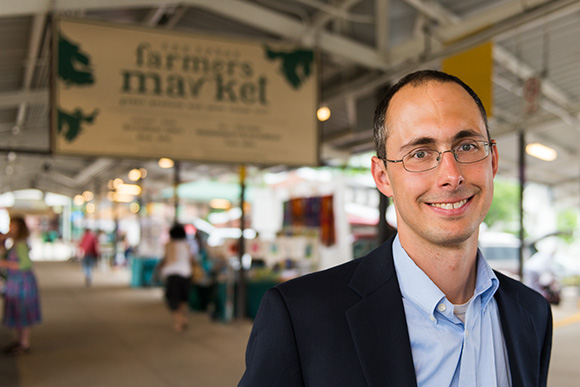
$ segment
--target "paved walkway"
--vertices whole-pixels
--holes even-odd
[[[191,313],[189,330],[180,334],[173,331],[171,318],[162,301],[162,291],[158,288],[129,288],[129,274],[124,270],[95,273],[94,287],[85,288],[79,265],[67,262],[35,262],[35,268],[40,281],[44,322],[33,330],[32,341],[33,351],[28,355],[15,359],[3,356],[0,360],[0,385],[8,387],[127,386],[155,387],[166,386],[195,386],[212,387],[235,386],[244,371],[244,351],[251,328],[251,321],[238,322],[230,324],[212,323],[205,313]],[[1,329],[0,339],[2,344],[10,339],[5,329]]]
[[[562,303],[558,306],[552,308],[554,320],[554,327],[553,346],[550,370],[548,382],[548,387],[563,387],[580,386],[580,314],[578,289],[569,288],[564,290],[564,295]]]
[[[251,328],[251,321],[235,322],[231,324],[213,323],[204,313],[191,313],[190,318],[190,329],[181,335],[172,330],[171,318],[162,301],[162,291],[158,288],[129,288],[129,273],[125,270],[95,272],[94,287],[85,288],[79,265],[67,262],[35,262],[41,288],[44,323],[33,330],[33,352],[20,358],[0,357],[0,387],[139,386],[143,387],[180,386],[219,387],[235,386],[244,370],[244,351]],[[553,352],[549,382],[549,387],[566,387],[580,385],[580,315],[577,292],[569,290],[562,305],[553,309],[555,324]],[[0,347],[11,340],[7,330],[0,327]]]

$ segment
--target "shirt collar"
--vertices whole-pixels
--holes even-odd
[[[482,309],[486,307],[489,302],[492,298],[499,287],[499,280],[485,259],[481,251],[478,248],[477,265],[477,270],[476,285],[474,295],[476,297],[481,295],[481,305]]]
[[[446,299],[445,295],[419,267],[415,263],[408,255],[401,245],[398,234],[393,243],[393,255],[396,272],[402,296],[406,299],[414,304],[428,315],[433,315],[435,309],[442,299]],[[474,298],[481,296],[481,309],[485,308],[499,287],[499,281],[491,268],[483,257],[482,253],[478,249],[476,283],[474,294]]]

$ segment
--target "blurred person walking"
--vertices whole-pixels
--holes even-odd
[[[85,282],[86,286],[91,286],[92,282],[92,270],[96,264],[99,253],[98,241],[97,237],[90,229],[86,228],[84,232],[81,240],[79,244],[79,247],[81,255],[81,263],[85,277]]]
[[[29,255],[29,248],[27,241],[29,230],[23,218],[19,217],[13,217],[10,222],[9,232],[5,235],[0,233],[0,268],[6,269],[7,274],[4,292],[3,325],[15,331],[16,337],[15,341],[3,349],[4,353],[12,355],[19,355],[28,353],[31,347],[30,338],[30,326],[41,322],[41,315],[38,288],[36,278],[32,270],[32,265]],[[8,238],[12,240],[11,244],[6,243]]]
[[[173,315],[174,327],[177,332],[182,332],[186,329],[188,324],[187,319],[189,292],[191,287],[194,262],[194,255],[190,245],[186,238],[186,232],[184,227],[180,224],[176,224],[169,230],[170,240],[166,245],[164,256],[159,266],[161,276],[165,281],[165,297],[167,304]]]

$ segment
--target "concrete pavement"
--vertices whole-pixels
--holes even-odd
[[[96,270],[93,287],[85,287],[79,264],[67,262],[36,262],[35,267],[40,281],[44,322],[33,330],[33,353],[18,358],[0,357],[0,385],[4,387],[140,386],[144,387],[179,386],[220,387],[236,385],[244,370],[244,353],[252,321],[242,321],[229,324],[213,323],[205,313],[191,313],[190,327],[185,333],[179,334],[173,331],[170,316],[163,303],[161,288],[129,288],[129,272],[124,269],[104,271]],[[548,386],[553,387],[567,387],[580,385],[580,311],[578,307],[578,295],[575,289],[567,289],[562,305],[553,308],[555,325],[553,352]],[[0,328],[0,346],[11,340],[8,331]]]

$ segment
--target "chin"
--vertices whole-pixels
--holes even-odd
[[[435,235],[432,236],[432,241],[437,244],[444,246],[449,246],[460,245],[466,242],[472,238],[474,234],[474,230],[467,229],[463,229],[457,232],[447,231],[443,229],[440,229],[441,232],[439,232]]]

